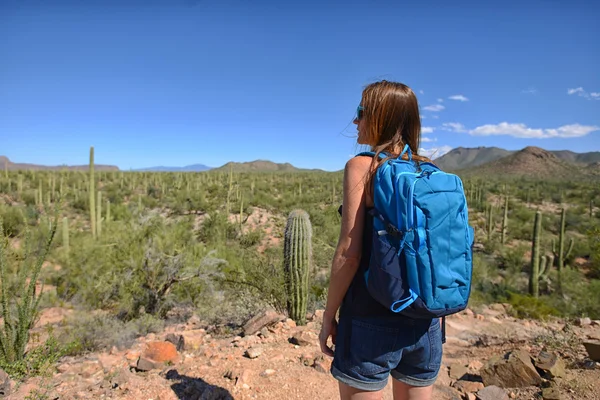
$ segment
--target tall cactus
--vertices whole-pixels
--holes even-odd
[[[493,204],[490,204],[488,208],[487,219],[487,240],[490,241],[492,236],[494,226],[493,215]]]
[[[504,212],[502,222],[501,243],[501,244],[505,244],[507,232],[508,218],[508,210],[509,202],[508,193],[505,197]]]
[[[535,215],[533,236],[532,237],[531,267],[531,271],[529,279],[529,291],[531,295],[537,298],[539,294],[539,274],[540,270],[539,266],[540,260],[540,247],[541,225],[542,215],[540,211],[537,211]]]
[[[98,238],[101,236],[102,230],[102,209],[101,204],[102,206],[102,192],[98,190],[97,195],[97,205],[96,224],[97,232],[96,234]]]
[[[89,199],[90,223],[90,227],[92,234],[93,238],[96,238],[96,215],[95,198],[96,194],[95,189],[94,166],[94,146],[90,147],[89,168],[89,189],[88,187],[89,195]]]
[[[295,321],[298,325],[304,325],[306,322],[306,313],[307,309],[309,272],[312,259],[312,228],[309,216],[306,211],[297,209],[291,212],[288,217],[285,229],[284,238],[284,268],[286,284],[287,300],[287,306],[289,317]]]
[[[69,224],[68,219],[67,217],[63,217],[62,222],[62,243],[63,247],[67,253],[68,255],[70,249],[69,242]]]
[[[557,261],[557,268],[559,272],[563,270],[565,262],[568,258],[573,248],[574,242],[573,238],[570,239],[569,246],[565,253],[565,236],[566,214],[566,210],[563,208],[561,211],[561,215],[559,237],[558,252],[555,251],[554,241],[553,244],[553,252]]]

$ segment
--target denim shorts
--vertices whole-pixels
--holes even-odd
[[[331,372],[337,380],[357,389],[368,391],[377,391],[383,389],[387,384],[389,376],[410,386],[431,386],[435,381],[441,366],[442,354],[442,334],[439,319],[427,320],[417,320],[405,318],[355,317],[341,315],[338,327]]]

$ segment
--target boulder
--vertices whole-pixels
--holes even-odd
[[[469,373],[469,368],[461,364],[454,363],[449,366],[449,376],[454,380],[460,380],[461,378]]]
[[[542,391],[542,396],[543,400],[559,400],[561,399],[559,389],[555,386],[549,386],[551,387],[544,388]]]
[[[503,388],[510,388],[523,387],[540,384],[542,381],[541,377],[532,363],[529,353],[523,350],[517,350],[508,353],[504,358],[495,357],[491,359],[485,367],[480,372],[485,387],[494,385]]]
[[[301,330],[297,332],[289,339],[290,344],[291,343],[300,346],[308,346],[311,344],[317,342],[311,336],[309,332]]]
[[[584,342],[583,344],[591,360],[600,362],[600,342]]]
[[[455,382],[452,386],[461,392],[465,394],[478,392],[480,390],[484,388],[484,387],[483,383],[474,381],[460,380],[459,380]]]
[[[256,315],[246,322],[243,327],[244,336],[252,335],[259,331],[264,327],[285,319],[287,319],[282,316],[275,311],[271,309],[267,309]]]
[[[535,366],[540,370],[544,371],[545,375],[548,379],[565,376],[565,365],[562,359],[553,353],[542,351],[540,353],[535,361]]]
[[[505,390],[497,386],[492,385],[486,387],[482,389],[477,392],[476,397],[479,400],[509,400],[509,396]]]

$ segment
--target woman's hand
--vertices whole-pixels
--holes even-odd
[[[319,339],[321,350],[324,354],[333,357],[334,355],[333,349],[327,345],[328,338],[331,336],[334,346],[336,342],[337,326],[337,322],[335,318],[335,314],[331,315],[324,313],[322,325],[321,330],[319,335]]]

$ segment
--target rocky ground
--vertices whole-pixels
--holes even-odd
[[[197,318],[192,317],[186,324],[170,326],[160,335],[152,334],[139,339],[132,348],[61,359],[53,376],[45,378],[37,377],[18,384],[0,376],[0,384],[11,400],[34,399],[127,399],[143,400],[276,399],[338,399],[337,382],[330,376],[329,369],[331,360],[320,353],[317,339],[322,313],[317,311],[305,326],[299,327],[292,321],[271,311],[265,311],[247,322],[239,337],[217,337]],[[506,305],[495,304],[475,312],[469,309],[447,318],[447,341],[444,347],[443,367],[435,387],[434,400],[464,399],[566,399],[600,399],[600,322],[583,319],[574,322],[559,320],[544,322],[518,320],[507,315]],[[392,399],[391,381],[384,391],[384,399]]]

